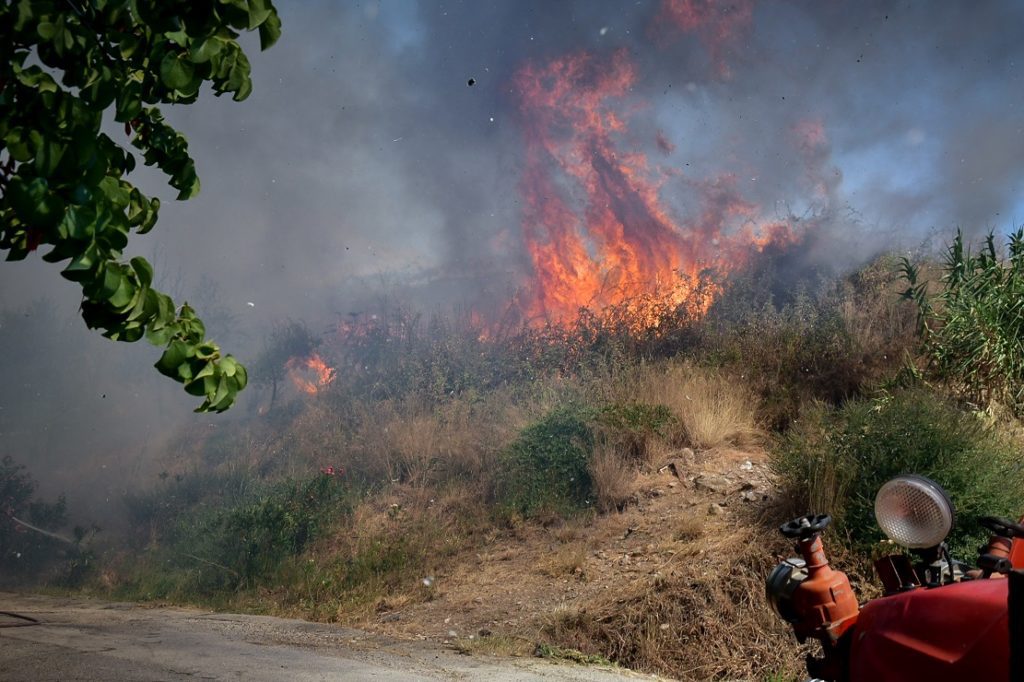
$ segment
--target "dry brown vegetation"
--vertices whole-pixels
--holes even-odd
[[[606,445],[596,449],[592,456],[589,467],[593,483],[597,506],[599,512],[610,512],[622,509],[633,495],[637,476],[637,472],[634,464],[626,460],[616,447]]]
[[[704,540],[702,555],[680,561],[689,564],[632,580],[618,589],[583,606],[564,609],[550,615],[543,630],[555,644],[591,654],[600,654],[630,668],[665,674],[688,680],[733,679],[757,679],[769,673],[797,675],[800,671],[794,660],[798,647],[786,643],[787,629],[763,602],[764,577],[777,560],[770,548],[777,546],[776,539],[754,528],[745,527],[729,532],[718,531]]]
[[[670,435],[674,445],[691,447],[697,449],[708,449],[722,446],[749,447],[756,445],[763,435],[756,422],[757,400],[742,377],[684,362],[664,362],[648,366],[639,371],[626,389],[635,399],[650,404],[667,406],[677,420],[676,427]]]
[[[340,367],[337,382],[319,395],[288,402],[246,422],[183,439],[167,467],[172,474],[203,469],[227,476],[238,470],[263,479],[315,477],[322,466],[334,465],[361,496],[291,558],[262,577],[258,589],[228,591],[230,606],[353,624],[404,636],[448,637],[456,629],[461,645],[477,652],[539,642],[688,680],[753,678],[797,672],[800,652],[763,599],[763,579],[781,548],[774,534],[779,505],[740,496],[739,466],[750,459],[764,472],[762,447],[772,443],[770,432],[803,424],[797,415],[816,399],[832,406],[868,390],[900,363],[912,317],[889,297],[895,284],[885,268],[877,266],[814,296],[775,306],[764,292],[724,296],[703,321],[688,314],[668,318],[655,334],[635,335],[624,322],[583,315],[575,328],[534,330],[491,341],[431,322],[426,328],[397,315],[357,337],[325,342],[322,351]],[[582,499],[545,498],[533,507],[531,498],[566,480]],[[726,476],[730,489],[711,493],[693,480],[708,472]],[[545,467],[559,474],[550,480],[512,476]],[[162,541],[155,522],[143,545],[155,549]],[[821,495],[840,494],[827,479],[813,483]],[[512,505],[501,491],[523,492],[527,503]],[[483,629],[491,640],[468,645],[468,635]],[[521,459],[510,470],[510,452]]]

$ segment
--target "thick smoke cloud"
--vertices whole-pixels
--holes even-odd
[[[362,308],[382,289],[398,287],[427,307],[501,301],[531,277],[532,263],[522,238],[524,143],[515,76],[522,68],[586,50],[599,62],[624,49],[638,76],[621,103],[627,124],[617,148],[645,154],[662,183],[660,198],[680,225],[708,215],[698,188],[727,175],[737,196],[759,208],[758,220],[818,217],[811,256],[847,265],[885,246],[908,246],[959,225],[969,230],[1007,229],[1024,218],[1024,148],[1021,5],[1010,0],[986,3],[761,1],[703,2],[538,1],[281,2],[285,32],[278,46],[261,55],[250,40],[255,92],[242,105],[208,96],[194,106],[168,108],[168,118],[188,135],[204,187],[199,198],[175,203],[157,173],[140,172],[142,187],[166,199],[157,230],[132,244],[135,252],[154,257],[173,293],[196,298],[200,276],[217,285],[210,333],[251,357],[270,325],[286,318],[306,318],[317,331]],[[42,299],[55,320],[30,328],[48,336],[47,357],[36,372],[0,385],[0,406],[8,416],[0,448],[33,465],[37,472],[64,471],[52,488],[65,488],[80,472],[151,457],[156,446],[144,436],[180,427],[216,428],[216,419],[192,416],[178,387],[151,376],[156,349],[128,349],[95,338],[75,319],[78,294],[52,267],[36,261],[0,266],[0,311],[39,316],[32,302]],[[42,349],[41,339],[23,339],[12,316],[0,331],[4,349]],[[687,23],[665,10],[671,4],[687,10],[715,7],[733,18]],[[821,143],[807,147],[807,134],[821,129]],[[26,409],[25,394],[47,396]],[[32,436],[40,427],[51,430],[44,442]]]

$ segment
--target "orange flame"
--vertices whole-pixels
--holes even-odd
[[[655,321],[654,306],[693,304],[703,272],[710,269],[726,273],[748,261],[750,254],[774,243],[786,243],[795,239],[790,228],[782,223],[758,224],[759,208],[740,197],[734,176],[724,175],[704,181],[681,179],[700,198],[701,210],[692,225],[676,224],[659,194],[668,174],[655,175],[642,152],[622,150],[618,144],[627,131],[627,119],[618,112],[629,106],[628,98],[637,76],[625,51],[618,51],[607,64],[582,51],[561,57],[542,67],[527,65],[514,77],[525,140],[525,168],[520,187],[524,207],[522,228],[534,271],[524,306],[531,322],[563,322],[575,316],[582,307],[599,310],[611,306],[633,306],[642,321],[645,306],[651,307],[650,323]],[[701,314],[710,305],[714,292],[706,292],[697,305]],[[669,143],[662,134],[658,146],[664,151]]]
[[[294,357],[289,359],[285,365],[289,377],[297,389],[311,395],[315,395],[333,382],[336,375],[336,370],[326,364],[324,360],[315,352],[307,357]]]

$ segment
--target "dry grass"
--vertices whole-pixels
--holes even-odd
[[[416,399],[385,401],[355,408],[354,424],[344,456],[347,463],[371,480],[407,483],[422,488],[463,481],[472,482],[470,493],[483,491],[494,466],[495,456],[529,420],[528,412],[521,406],[506,400],[498,393],[483,400],[474,401],[458,399],[442,405],[432,405]]]
[[[582,608],[565,610],[551,616],[543,631],[555,645],[575,649],[587,654],[605,656],[619,665],[644,671],[665,674],[685,680],[734,679],[759,679],[766,674],[784,675],[786,680],[802,673],[801,652],[784,623],[771,612],[763,595],[763,579],[775,561],[769,540],[762,531],[746,528],[709,540],[705,557],[698,562],[676,564],[668,574],[645,577]]]
[[[322,538],[295,563],[285,568],[273,598],[281,614],[364,627],[379,621],[381,615],[438,598],[444,594],[434,578],[443,573],[452,558],[480,545],[479,531],[489,523],[489,517],[482,501],[457,490],[439,493],[406,483],[393,485],[357,505],[351,515],[337,521],[329,535]]]
[[[541,574],[553,578],[564,578],[571,575],[577,575],[582,576],[587,557],[587,546],[581,542],[577,542],[552,549],[546,556],[537,563],[536,568]]]
[[[450,644],[458,652],[466,655],[508,657],[525,657],[534,655],[536,643],[527,638],[509,635],[493,634],[489,635],[472,635],[466,638],[457,639]]]
[[[587,538],[591,531],[589,527],[590,520],[585,517],[570,519],[555,527],[548,529],[548,531],[555,540],[562,544],[568,544]]]
[[[844,287],[837,308],[855,349],[869,357],[869,361],[881,364],[893,364],[885,360],[894,359],[898,361],[904,352],[911,349],[916,338],[917,312],[913,304],[900,296],[908,285],[898,273],[895,264],[884,257],[858,271]],[[922,280],[930,283],[929,290],[933,292],[937,290],[943,274],[935,263],[926,262],[921,264],[919,272]]]
[[[600,512],[621,511],[626,505],[634,493],[637,479],[637,472],[630,462],[625,461],[616,448],[606,445],[597,448],[591,458],[589,466],[597,507]]]
[[[834,514],[844,506],[848,494],[849,472],[841,471],[842,461],[836,457],[817,456],[817,453],[831,451],[829,440],[830,426],[826,418],[828,406],[815,402],[803,407],[800,418],[794,421],[788,437],[793,449],[789,462],[802,462],[801,481],[798,494],[783,497],[780,501],[782,507],[781,514],[785,516],[794,516],[805,513],[802,509],[812,509]],[[778,473],[784,460],[777,455],[773,463]]]
[[[679,422],[672,439],[676,445],[686,445],[699,449],[708,449],[725,445],[748,447],[756,444],[763,436],[756,420],[757,399],[740,378],[685,363],[669,362],[641,368],[631,382],[624,384],[621,390],[631,394],[629,398],[649,404],[667,406]]]
[[[701,538],[704,534],[707,519],[693,512],[689,512],[681,515],[677,521],[674,534],[674,539],[678,541],[690,542]]]

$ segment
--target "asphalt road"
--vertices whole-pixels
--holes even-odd
[[[0,592],[0,609],[37,619],[39,624],[22,627],[8,627],[23,622],[0,614],[0,681],[91,680],[144,682],[182,679],[263,681],[352,680],[483,680],[498,682],[526,680],[600,682],[647,679],[629,672],[555,664],[537,659],[474,658],[429,643],[396,641],[340,627],[271,617],[213,613],[189,609],[140,607],[133,605]]]

